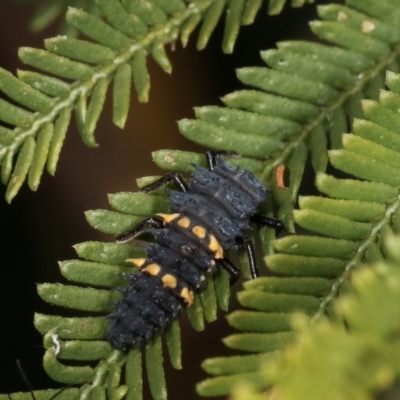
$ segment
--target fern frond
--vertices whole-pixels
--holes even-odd
[[[366,33],[354,36],[352,29],[348,28],[350,41],[342,43],[350,47],[355,36],[364,54],[346,50],[303,43],[286,43],[277,52],[294,54],[298,73],[278,69],[291,67],[293,59],[276,60],[276,69],[243,70],[242,78],[272,93],[257,91],[245,91],[229,95],[233,110],[209,107],[198,110],[199,119],[195,121],[183,121],[180,126],[184,134],[212,147],[238,151],[246,157],[231,160],[255,172],[269,182],[276,166],[287,163],[292,173],[289,190],[275,185],[273,189],[274,198],[280,207],[280,214],[290,227],[291,205],[300,184],[301,173],[294,171],[295,166],[301,170],[310,151],[315,171],[324,171],[327,162],[321,150],[327,148],[327,140],[319,141],[329,132],[332,143],[339,143],[338,137],[346,125],[346,119],[361,115],[357,100],[366,93],[374,96],[381,81],[381,72],[388,64],[397,69],[398,50],[376,39],[370,39]],[[268,260],[273,265],[283,265],[282,272],[296,277],[267,282],[266,297],[273,302],[274,308],[265,311],[275,330],[264,333],[263,341],[255,342],[260,336],[252,334],[245,337],[235,337],[230,340],[234,347],[264,352],[279,349],[294,338],[289,325],[287,315],[300,308],[316,316],[322,304],[319,298],[328,299],[323,307],[329,308],[333,288],[331,278],[342,283],[348,257],[354,251],[359,252],[359,240],[364,235],[376,238],[376,229],[372,229],[370,221],[380,213],[380,208],[366,207],[365,215],[361,212],[362,219],[354,224],[348,223],[347,235],[338,242],[333,242],[332,253],[309,254],[306,266],[310,266],[307,272],[298,270],[298,260],[307,255],[297,253],[285,264],[279,264],[279,256],[285,256],[288,261],[290,254],[279,254]],[[45,336],[47,350],[44,362],[48,373],[60,382],[87,383],[82,390],[105,396],[105,381],[113,397],[123,396],[132,386],[128,383],[120,383],[120,371],[125,356],[110,349],[98,330],[105,324],[104,316],[93,320],[47,316],[38,316],[43,325],[35,324]],[[69,306],[77,310],[106,314],[115,295],[110,289],[119,285],[120,273],[127,266],[121,256],[126,250],[119,246],[109,252],[104,250],[107,244],[89,243],[97,249],[88,255],[79,254],[83,261],[74,260],[62,265],[63,274],[69,279],[82,285],[99,286],[104,289],[87,289],[80,286],[42,285],[39,290],[43,299],[59,306]],[[64,81],[39,75],[42,95],[47,95],[50,100],[34,92],[30,93],[36,107],[47,107],[48,101],[53,101],[51,93],[61,93],[67,89],[67,98],[72,93],[76,93],[77,119],[85,141],[94,145],[93,136],[85,127],[93,127],[98,117],[110,77],[115,77],[119,68],[121,76],[128,76],[124,61],[108,74],[106,65],[101,76],[92,73],[96,68],[81,62],[67,59],[66,64],[58,63],[58,55],[45,53],[48,61],[69,79],[97,77],[98,81],[85,92],[69,88]],[[139,199],[137,195],[123,193],[110,200],[115,211],[97,211],[87,214],[90,222],[104,232],[119,233],[127,229],[138,221],[138,216],[150,215],[163,206],[162,197],[154,195]],[[32,161],[44,159],[35,155],[35,142],[32,135],[21,144],[24,156],[17,161],[11,194],[15,192],[29,170]],[[190,163],[204,164],[204,160],[199,155],[177,152],[161,152],[154,155],[158,162],[169,168],[190,171]],[[164,391],[165,384],[160,373],[160,341],[155,339],[147,357],[148,363],[155,362],[151,369],[158,377],[151,379],[153,395],[158,399]],[[316,73],[317,82],[302,77],[311,67],[301,68],[304,55],[316,55],[321,74]],[[67,366],[57,360],[58,354],[64,354],[67,360],[83,356],[85,361],[101,360],[97,366]],[[32,124],[31,118],[36,118],[21,108],[10,105],[11,117],[20,123]],[[258,379],[258,372],[254,369],[261,357],[251,357],[235,373],[246,374]],[[325,222],[330,224],[332,233],[349,215],[336,204],[340,220],[325,218]],[[59,326],[73,325],[77,336],[63,338],[58,331]],[[68,104],[64,123],[60,122],[57,137],[62,137],[73,104]],[[264,253],[268,255],[271,239],[268,231],[262,235]],[[115,37],[107,35],[104,54],[111,54]],[[167,68],[161,47],[154,47],[155,57]],[[37,57],[38,52],[28,52],[23,56],[30,60],[39,60],[37,66],[46,58]],[[333,30],[338,26],[316,24],[322,35]],[[328,244],[319,238],[311,238],[308,248]],[[390,192],[394,185],[397,196],[397,181],[383,184],[383,192]],[[382,255],[378,243],[368,248],[370,255]],[[12,156],[4,155],[8,161],[4,174],[12,170]],[[325,126],[323,122],[331,113],[335,115],[332,125]],[[254,304],[258,307],[263,307],[265,296],[263,292]],[[245,321],[246,330],[257,321],[250,315]],[[383,105],[376,114],[385,122],[386,116]],[[205,314],[211,320],[215,314],[213,304]],[[209,305],[199,299],[194,311]],[[195,312],[193,325],[200,329],[204,320],[195,319]],[[271,126],[275,133],[263,135],[266,126]],[[95,44],[90,43],[80,46],[83,55],[90,46]],[[393,170],[381,167],[377,160],[382,176]],[[394,160],[393,154],[383,152],[380,156]],[[316,210],[321,214],[332,208],[317,204],[324,211]],[[253,302],[253,296],[243,295],[244,301]],[[344,168],[352,164],[348,161],[337,163]],[[340,243],[342,251],[339,256],[334,251]],[[139,375],[128,377],[135,382],[140,381]],[[318,96],[304,92],[317,89]],[[264,56],[271,61],[273,53],[269,52]],[[291,86],[284,83],[292,74]],[[175,344],[179,335],[171,332]],[[381,183],[372,182],[375,188],[381,188]],[[138,362],[139,355],[133,353],[134,362]],[[274,143],[276,131],[282,134]],[[385,208],[388,197],[380,201]],[[18,85],[17,81],[10,77],[9,82]],[[28,74],[33,81],[38,75]],[[231,384],[229,376],[224,387]],[[138,211],[144,205],[152,207]],[[88,332],[84,328],[83,322],[88,324]],[[87,107],[88,93],[92,96]],[[4,138],[11,134],[5,129]],[[53,147],[59,149],[61,140]],[[137,363],[133,370],[140,371]],[[302,219],[297,212],[296,221]],[[330,64],[335,66],[335,70],[329,69]],[[224,370],[218,365],[215,370]],[[386,226],[379,233],[384,234]],[[114,257],[122,261],[114,262]],[[371,55],[377,59],[371,61]]]
[[[381,262],[355,272],[352,281],[355,293],[345,296],[333,304],[338,320],[329,322],[325,317],[312,326],[300,314],[292,319],[297,337],[302,338],[296,344],[288,347],[284,353],[274,358],[270,357],[261,367],[260,380],[264,380],[264,386],[273,385],[273,389],[263,395],[264,399],[278,399],[293,400],[331,398],[356,399],[383,398],[397,398],[399,394],[398,382],[399,378],[399,357],[400,345],[397,334],[400,328],[400,322],[398,305],[400,300],[400,260],[399,255],[400,237],[390,236],[385,242],[385,252],[389,253],[390,263]],[[260,397],[254,387],[241,386],[233,389],[233,398],[238,400],[245,398],[255,400]],[[346,329],[344,329],[341,320],[346,320]]]
[[[38,5],[32,18],[30,25],[30,29],[35,32],[42,30],[54,22],[54,20],[60,17],[66,7],[75,5],[76,1],[72,0],[40,0]],[[247,0],[240,7],[244,9],[240,18],[241,25],[247,25],[253,23],[254,19],[262,5],[263,0]],[[278,15],[283,9],[287,1],[285,0],[270,0],[268,3],[268,15]],[[207,25],[202,27],[202,31],[209,31],[212,26],[215,26],[222,11],[216,12],[216,10],[220,10],[224,6],[224,2],[220,2],[216,1],[215,11],[208,11],[214,15]],[[172,1],[148,0],[147,3],[151,4],[153,3],[167,13],[169,9],[173,9],[180,1]],[[84,10],[92,13],[95,8],[95,0],[86,0],[80,2],[80,8]],[[61,26],[61,33],[72,37],[77,32],[66,25]],[[302,7],[306,2],[305,0],[291,0],[291,7]],[[193,25],[195,21],[194,18],[189,25]],[[313,0],[307,2],[311,4]],[[185,0],[188,4],[190,1]]]
[[[47,161],[47,171],[54,175],[59,155],[72,114],[71,110],[75,109],[77,123],[83,142],[89,146],[97,146],[94,136],[97,123],[103,108],[109,85],[113,81],[113,123],[123,129],[128,115],[132,80],[140,101],[147,102],[150,84],[146,63],[149,55],[169,74],[172,68],[164,46],[175,41],[180,37],[183,45],[187,43],[190,35],[197,25],[202,24],[198,40],[198,49],[205,47],[221,16],[226,13],[226,25],[222,49],[228,53],[232,51],[241,24],[252,22],[262,2],[229,0],[198,0],[194,2],[155,0],[144,1],[128,0],[95,0],[92,4],[102,11],[92,14],[80,9],[69,8],[66,17],[67,24],[90,39],[90,41],[61,36],[45,40],[46,50],[30,48],[20,48],[19,55],[22,62],[42,72],[18,71],[18,78],[0,68],[0,89],[7,99],[0,101],[0,159],[2,183],[9,185],[5,196],[8,202],[15,196],[29,173],[28,185],[31,189],[36,191]],[[55,11],[59,10],[60,3],[51,3]]]
[[[364,98],[376,99],[380,88],[384,86],[384,75],[386,68],[395,72],[399,70],[398,64],[400,32],[397,27],[398,9],[385,1],[378,5],[352,0],[346,6],[332,5],[318,7],[322,21],[312,22],[311,27],[319,37],[334,43],[336,47],[301,41],[280,42],[276,50],[264,51],[260,54],[269,67],[248,67],[239,69],[237,73],[240,81],[258,90],[240,90],[222,97],[226,107],[202,107],[195,110],[197,120],[184,120],[179,123],[180,131],[185,137],[207,147],[237,152],[246,158],[243,162],[271,188],[278,217],[283,220],[288,231],[294,231],[293,204],[296,200],[306,161],[310,159],[316,173],[324,172],[328,162],[326,152],[327,148],[341,149],[341,134],[346,131],[354,119],[364,116],[358,101]],[[275,175],[281,166],[285,166],[290,178],[289,188],[285,188],[275,179]],[[176,170],[178,153],[174,152],[170,162],[158,163],[164,168]],[[390,9],[390,17],[385,13]]]
[[[114,302],[119,298],[120,294],[112,289],[128,284],[124,274],[138,272],[125,260],[144,256],[144,249],[128,245],[94,242],[85,242],[74,247],[81,259],[67,261],[60,263],[61,274],[67,279],[80,285],[42,284],[38,286],[38,294],[47,302],[54,305],[97,315],[85,317],[64,317],[53,315],[35,314],[35,326],[44,337],[45,354],[43,364],[48,375],[58,382],[77,385],[81,385],[81,393],[92,394],[98,391],[107,393],[107,399],[125,395],[130,396],[141,391],[142,371],[142,357],[140,348],[133,350],[127,354],[113,350],[110,344],[105,339],[108,323],[105,316],[112,311]],[[148,216],[168,211],[168,202],[157,194],[120,193],[109,196],[110,203],[115,211],[95,210],[87,213],[88,222],[100,231],[114,234],[123,232],[132,225]],[[187,308],[188,318],[195,330],[200,331],[204,329],[205,321],[210,322],[215,321],[217,307],[226,310],[228,306],[229,294],[229,280],[226,271],[220,271],[215,277],[207,276],[207,289],[195,297],[194,305]],[[166,386],[163,367],[163,351],[159,334],[145,347],[145,362],[150,389],[154,399],[164,399],[166,394]],[[179,321],[173,321],[166,331],[167,349],[172,366],[177,369],[181,368],[181,350]],[[64,363],[73,360],[80,360],[81,366],[69,366]],[[94,361],[99,363],[94,366],[81,364]],[[123,366],[126,370],[126,376],[122,376]]]
[[[289,322],[292,312],[301,311],[307,314],[310,322],[314,323],[326,315],[338,319],[332,306],[333,300],[348,289],[352,272],[363,264],[387,258],[384,243],[386,237],[399,233],[400,197],[400,180],[398,172],[400,161],[399,133],[400,75],[388,71],[386,83],[392,92],[381,91],[380,102],[365,99],[361,104],[366,119],[355,119],[353,127],[355,133],[342,135],[343,149],[328,151],[330,163],[337,169],[351,175],[355,179],[338,179],[324,173],[317,174],[316,187],[330,197],[300,197],[299,202],[300,209],[294,211],[295,223],[308,231],[309,235],[293,235],[276,240],[274,244],[276,253],[267,256],[265,260],[271,271],[284,275],[278,278],[262,278],[244,283],[245,290],[237,295],[242,306],[250,308],[255,311],[236,311],[228,317],[229,324],[245,333],[235,334],[225,339],[225,344],[232,348],[256,353],[260,355],[251,365],[247,373],[254,382],[260,382],[259,368],[263,353],[279,350],[289,341],[294,340],[295,336],[291,330]],[[237,378],[243,373],[240,366],[236,372],[232,367],[225,368],[231,358],[206,360],[204,367],[209,373],[222,376],[201,383],[198,388],[203,395],[216,395],[227,394]],[[239,358],[238,365],[243,366]]]
[[[66,388],[64,389],[57,389],[39,390],[32,392],[34,393],[29,392],[23,393],[24,392],[19,392],[8,395],[9,394],[0,394],[0,400],[32,400],[33,397],[38,400],[52,400],[57,398],[57,400],[79,400],[79,390],[76,388]]]

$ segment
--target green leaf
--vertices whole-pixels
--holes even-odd
[[[197,14],[195,14],[188,18],[187,21],[182,25],[181,32],[181,39],[182,47],[186,47],[190,36],[199,24],[201,21],[201,16]],[[221,16],[218,16],[218,20],[219,18]],[[200,47],[199,50],[201,50]]]
[[[262,0],[248,0],[250,1],[246,1],[246,2],[242,17],[242,25],[248,25],[252,23],[253,23],[258,11],[260,8],[262,4]]]
[[[313,32],[322,39],[328,40],[328,41],[350,50],[366,54],[368,56],[374,59],[378,59],[387,56],[390,52],[390,48],[384,43],[379,40],[371,38],[362,33],[344,26],[338,22],[314,21],[310,23],[310,25]]]
[[[93,68],[83,63],[70,60],[67,58],[56,55],[46,51],[27,47],[23,47],[19,49],[18,56],[23,63],[37,68],[41,70],[67,79],[76,80],[88,80],[94,73]]]
[[[61,363],[59,363],[55,355],[55,348],[50,348],[46,350],[43,361],[43,366],[47,374],[54,380],[61,383],[70,384],[74,384],[74,385],[86,383],[91,381],[94,373],[93,369],[87,366],[82,367],[80,366],[67,366]]]
[[[71,89],[70,85],[59,79],[41,74],[36,72],[19,70],[17,71],[19,79],[40,91],[41,92],[50,96],[61,97],[65,97],[69,94]]]
[[[4,122],[18,127],[25,128],[29,127],[32,123],[34,118],[32,113],[28,112],[21,108],[15,106],[7,102],[0,98],[0,120]]]
[[[16,102],[34,111],[47,112],[53,107],[54,103],[49,97],[34,89],[29,85],[16,78],[10,73],[0,67],[0,90],[10,98]]]
[[[106,210],[93,210],[85,213],[87,219],[90,225],[99,230],[103,232],[115,235],[119,234],[128,230],[139,222],[141,218],[125,215],[118,213]]]
[[[71,116],[71,108],[65,108],[60,114],[56,121],[54,125],[54,130],[52,138],[48,152],[47,163],[47,169],[50,174],[54,175],[55,173],[61,150],[66,134],[68,126]]]
[[[136,51],[132,60],[132,64],[133,80],[138,96],[140,102],[147,102],[149,94],[150,86],[150,80],[146,65],[147,55],[146,51],[142,50]]]
[[[44,345],[47,348],[54,346],[54,341],[57,341],[57,358],[63,360],[90,361],[100,360],[107,357],[111,354],[112,348],[109,342],[105,341],[82,341],[78,340],[62,341],[55,339],[53,335],[49,335],[48,339],[48,343],[46,343],[46,337]]]
[[[151,54],[154,59],[165,72],[170,73],[172,72],[172,66],[167,55],[165,51],[164,44],[165,43],[159,42],[155,42],[151,50]]]
[[[200,30],[198,39],[197,44],[197,50],[203,50],[207,45],[211,35],[215,29],[220,18],[225,8],[226,0],[216,0],[205,14],[203,23]]]
[[[60,263],[60,270],[63,276],[70,280],[81,283],[98,286],[107,287],[118,287],[126,284],[126,278],[124,278],[124,274],[128,273],[132,273],[132,268],[122,267],[106,264],[89,262],[85,261],[72,260]]]
[[[117,69],[114,82],[113,95],[113,120],[114,124],[121,128],[124,128],[127,118],[129,109],[130,101],[131,73],[131,66],[128,64],[121,64]]]
[[[227,12],[227,16],[225,26],[223,42],[222,47],[223,51],[228,54],[233,52],[233,47],[236,40],[241,22],[243,10],[245,5],[245,0],[228,0]]]
[[[326,198],[308,196],[308,197],[299,197],[299,205],[301,209],[308,209],[322,212],[328,214],[336,215],[356,221],[365,222],[375,221],[383,217],[385,210],[385,206],[382,204],[373,203],[368,201],[364,202],[356,200],[334,200]]]
[[[150,388],[152,396],[155,400],[162,400],[166,399],[166,385],[163,367],[162,368],[161,337],[155,337],[146,347],[146,367],[147,373],[149,377]]]
[[[315,172],[324,172],[327,166],[328,161],[327,152],[328,145],[327,142],[327,136],[326,131],[323,127],[319,125],[311,131],[309,141],[309,145],[311,156],[311,161]]]
[[[267,293],[257,290],[254,291],[250,290],[246,290],[238,293],[238,299],[241,304],[246,307],[252,308],[259,311],[278,312],[286,313],[287,312],[302,311],[307,313],[311,313],[317,309],[319,305],[318,299],[310,296],[298,295],[275,294]]]
[[[104,338],[108,327],[108,321],[103,317],[98,317],[66,318],[59,316],[52,316],[41,314],[35,314],[34,323],[37,330],[44,336],[49,330],[57,329],[57,335],[60,339],[91,340]]]
[[[131,44],[131,40],[126,35],[110,26],[106,23],[84,11],[73,8],[69,8],[65,18],[69,24],[82,32],[87,36],[91,38],[100,44],[113,50],[118,50],[129,47]]]
[[[345,172],[353,173],[357,177],[369,181],[386,184],[394,187],[398,186],[400,182],[400,178],[396,173],[396,168],[367,157],[359,155],[349,151],[340,150],[329,151],[329,158],[332,165],[336,167],[340,165],[341,169]],[[365,169],[365,165],[366,161],[369,165],[369,169]]]
[[[241,374],[226,376],[219,376],[215,378],[202,381],[196,387],[197,392],[203,396],[221,396],[231,392],[232,388],[242,379],[251,384],[255,388],[259,388],[261,391],[265,386],[265,379],[257,372],[250,372]]]
[[[45,166],[48,155],[50,144],[51,143],[54,131],[54,126],[49,123],[43,126],[37,137],[37,141],[28,175],[28,184],[31,189],[35,191],[38,187],[42,174],[43,170]]]
[[[332,5],[321,6],[318,8],[319,14],[323,20],[335,21],[341,19],[344,25],[352,29],[357,30],[388,43],[397,43],[400,38],[400,33],[385,23],[373,18],[369,18],[364,14],[358,12],[348,7],[336,4],[330,4]]]
[[[196,331],[200,331],[204,330],[204,322],[203,309],[201,306],[200,300],[199,296],[195,296],[194,299],[194,303],[190,306],[186,308],[186,312],[189,320],[191,324]]]
[[[336,98],[338,94],[336,90],[325,84],[302,78],[292,74],[260,67],[247,67],[238,70],[238,77],[242,82],[260,89],[280,95],[285,97],[292,98],[309,103],[317,105],[323,105]],[[297,120],[292,117],[291,120]]]
[[[205,321],[210,322],[216,320],[217,316],[217,302],[214,285],[213,278],[210,274],[206,274],[206,284],[207,286],[206,290],[200,291],[198,295],[200,299],[202,305]]]
[[[397,190],[393,187],[382,183],[361,181],[348,179],[338,179],[326,174],[318,174],[316,182],[318,189],[330,197],[340,199],[344,199],[377,202],[379,203],[393,200],[397,194]]]
[[[20,152],[18,156],[17,161],[6,192],[6,200],[10,203],[22,185],[26,177],[31,164],[34,157],[35,147],[36,146],[34,138],[29,138],[24,143]]]
[[[98,64],[110,62],[115,58],[116,54],[114,51],[107,47],[97,44],[73,38],[69,38],[64,36],[59,36],[45,40],[45,48],[52,53],[69,58],[70,59],[90,64]]]
[[[312,68],[313,72],[312,78],[317,82],[323,83],[338,89],[344,89],[354,84],[355,82],[355,78],[348,69],[336,65],[332,65],[324,61],[316,60],[312,60],[308,58],[304,58],[301,53],[297,54],[284,49],[262,51],[261,54],[262,59],[272,68],[285,72],[294,74],[306,78],[310,78],[309,72]]]
[[[307,256],[313,256],[341,258],[346,258],[352,255],[357,250],[357,243],[350,241],[313,236],[290,235],[279,239],[274,242],[274,246],[276,250],[283,253]]]
[[[182,369],[182,360],[181,362],[182,354],[180,334],[180,326],[178,320],[173,320],[169,328],[166,332],[166,340],[168,348],[169,356],[171,364],[175,369]]]
[[[231,313],[227,318],[229,323],[232,327],[243,331],[264,333],[271,332],[287,331],[291,329],[290,320],[291,315],[288,313],[264,313],[249,311],[242,311],[238,310]]]
[[[120,31],[130,37],[135,38],[146,34],[148,31],[146,24],[137,16],[128,13],[122,5],[121,3],[115,0],[96,0],[96,4],[102,11],[105,14],[109,24],[114,28]]]
[[[242,135],[232,130],[215,126],[215,125],[202,121],[184,120],[179,121],[179,129],[184,136],[200,144],[212,147],[217,146],[223,150],[239,152],[245,156],[261,157],[269,152],[269,143],[268,143],[257,135],[251,134]],[[229,141],[225,140],[229,137]]]
[[[372,226],[370,224],[352,221],[342,217],[331,215],[317,211],[309,210],[295,210],[294,215],[295,221],[304,228],[332,237],[354,240],[364,238],[370,231]]]
[[[75,245],[74,248],[79,257],[88,261],[92,261],[107,264],[112,264],[122,266],[126,266],[131,265],[126,262],[126,259],[133,258],[142,258],[144,255],[144,250],[137,247],[134,247],[128,244],[107,243],[90,241],[91,242],[86,242]]]
[[[29,25],[30,29],[34,32],[38,32],[48,26],[53,20],[59,16],[63,9],[63,3],[60,1],[53,1],[49,2],[43,2],[39,4],[34,14]]]
[[[68,285],[69,286],[51,284],[47,283],[38,285],[38,293],[43,300],[52,304],[64,307],[87,311],[98,312],[110,312],[112,308],[112,301],[114,300],[109,291],[74,286]]]
[[[302,41],[287,41],[278,43],[279,48],[303,55],[309,55],[319,59],[328,64],[336,64],[349,70],[354,73],[358,73],[373,68],[375,63],[371,58],[359,51],[351,51],[343,48],[332,46],[327,46],[317,43]]]
[[[125,374],[126,383],[128,387],[128,391],[126,396],[127,400],[137,400],[142,399],[142,352],[138,349],[134,349],[136,350],[132,350],[128,353],[126,361]]]
[[[202,367],[207,373],[215,375],[219,375],[222,370],[228,375],[237,374],[243,374],[248,372],[253,371],[261,366],[265,362],[271,358],[269,354],[255,354],[253,355],[236,356],[226,357],[222,357],[211,359],[206,360],[202,363]]]
[[[288,344],[293,342],[295,338],[294,333],[290,332],[283,332],[281,333],[269,333],[265,334],[261,333],[252,333],[232,335],[227,337],[223,340],[224,344],[229,347],[234,349],[258,353],[274,351],[279,349]]]
[[[109,195],[109,200],[110,204],[114,209],[123,213],[144,216],[151,216],[158,213],[166,213],[169,208],[169,204],[168,200],[160,196],[149,194],[137,193],[123,192]]]
[[[108,86],[109,82],[106,78],[101,78],[95,86],[93,90],[88,108],[85,116],[84,123],[83,131],[81,134],[83,140],[85,144],[91,147],[96,147],[97,145],[94,138],[94,132],[101,112],[103,108],[106,96]]]

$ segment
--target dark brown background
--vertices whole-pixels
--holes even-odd
[[[107,208],[107,193],[136,190],[136,177],[161,173],[151,160],[151,152],[162,148],[203,150],[180,136],[175,121],[193,117],[192,107],[219,103],[219,97],[241,87],[235,76],[235,68],[262,64],[258,50],[272,48],[277,40],[304,38],[310,36],[307,21],[315,18],[315,5],[308,5],[298,11],[286,7],[282,15],[267,19],[265,4],[254,25],[242,28],[233,55],[223,55],[221,51],[222,25],[215,32],[207,49],[201,52],[195,50],[196,31],[186,50],[177,44],[175,51],[169,53],[173,67],[172,75],[167,75],[153,61],[149,62],[151,81],[150,103],[146,105],[138,104],[133,95],[129,119],[123,131],[112,125],[109,100],[98,126],[96,137],[100,146],[95,149],[86,148],[80,140],[73,120],[70,126],[55,178],[45,173],[37,193],[31,192],[25,185],[10,206],[4,199],[5,188],[0,185],[0,240],[1,249],[0,280],[1,284],[0,297],[1,314],[0,331],[0,393],[27,390],[15,366],[15,359],[19,358],[35,390],[59,386],[51,381],[41,368],[42,349],[40,336],[35,330],[32,323],[34,311],[53,312],[36,294],[36,283],[61,281],[57,261],[76,258],[71,245],[89,240],[113,241],[113,237],[101,234],[90,227],[85,221],[84,210]],[[169,399],[196,398],[194,384],[206,376],[198,364],[207,357],[227,353],[220,340],[230,332],[222,315],[218,321],[208,326],[205,332],[196,335],[186,322],[182,320],[184,371],[168,371]],[[15,74],[17,68],[25,69],[16,56],[18,47],[23,46],[43,48],[43,39],[57,34],[56,24],[38,34],[30,33],[27,26],[34,7],[30,4],[20,4],[2,0],[0,8],[0,66]]]

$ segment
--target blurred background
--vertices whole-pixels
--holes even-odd
[[[17,369],[15,360],[19,359],[34,389],[61,387],[49,379],[41,367],[43,352],[41,335],[33,328],[33,312],[56,313],[54,309],[42,302],[36,293],[36,283],[63,281],[58,270],[58,261],[76,258],[72,245],[89,240],[114,241],[113,237],[99,233],[89,226],[85,219],[84,210],[108,208],[107,193],[137,190],[135,179],[142,176],[163,174],[151,159],[151,151],[167,148],[198,151],[205,150],[188,141],[179,134],[176,121],[194,117],[192,107],[221,104],[219,97],[242,87],[235,76],[235,69],[244,66],[264,65],[259,56],[259,50],[275,47],[275,41],[310,38],[311,34],[307,22],[316,18],[316,7],[312,4],[296,10],[286,6],[283,13],[276,17],[268,17],[265,3],[254,24],[241,29],[233,55],[223,55],[221,49],[223,26],[219,26],[206,50],[197,53],[195,46],[197,30],[184,50],[178,42],[173,50],[168,51],[173,68],[172,75],[165,74],[153,61],[149,60],[151,83],[150,100],[148,104],[139,104],[132,92],[131,109],[125,129],[121,130],[112,124],[109,97],[96,132],[98,148],[87,148],[82,142],[72,119],[55,178],[45,173],[37,192],[33,193],[25,185],[10,206],[4,201],[5,187],[0,186],[0,241],[1,251],[0,280],[1,284],[0,361],[0,393],[28,391]],[[167,367],[169,399],[187,398],[196,399],[195,384],[207,376],[200,368],[200,362],[209,356],[229,354],[220,340],[230,332],[224,318],[221,314],[218,321],[208,326],[204,333],[195,333],[184,318],[182,322],[183,340],[183,371],[175,371]],[[23,3],[2,0],[0,11],[0,66],[15,74],[17,69],[25,69],[17,56],[17,49],[22,46],[43,48],[43,39],[57,35],[58,23],[37,34],[30,33],[28,25],[35,7],[34,2]]]

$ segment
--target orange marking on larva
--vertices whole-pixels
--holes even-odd
[[[180,217],[180,215],[179,213],[173,214],[167,214],[159,213],[155,215],[162,217],[161,218],[167,223],[169,223]]]
[[[164,284],[164,287],[168,287],[174,289],[177,285],[177,280],[173,275],[169,274],[165,274],[161,279]]]
[[[185,217],[181,218],[177,221],[178,225],[184,228],[188,228],[190,226],[190,222],[189,218]]]
[[[284,175],[286,167],[283,165],[281,165],[277,167],[275,171],[275,178],[277,187],[285,189],[287,189],[284,182]]]
[[[147,272],[151,275],[155,276],[158,275],[161,270],[161,267],[158,265],[154,263],[150,264],[141,270]]]
[[[192,232],[198,237],[202,239],[206,236],[206,229],[204,227],[200,226],[195,226],[194,228],[193,226]]]
[[[180,294],[180,295],[189,306],[193,304],[194,298],[193,292],[188,290],[188,288],[184,287],[186,288],[183,288]]]
[[[145,258],[128,258],[130,259],[126,259],[125,262],[133,263],[133,264],[139,268],[140,268],[145,264],[146,260]]]
[[[209,236],[210,240],[208,247],[214,254],[214,258],[218,259],[222,259],[223,257],[223,250],[221,246],[213,234]]]

